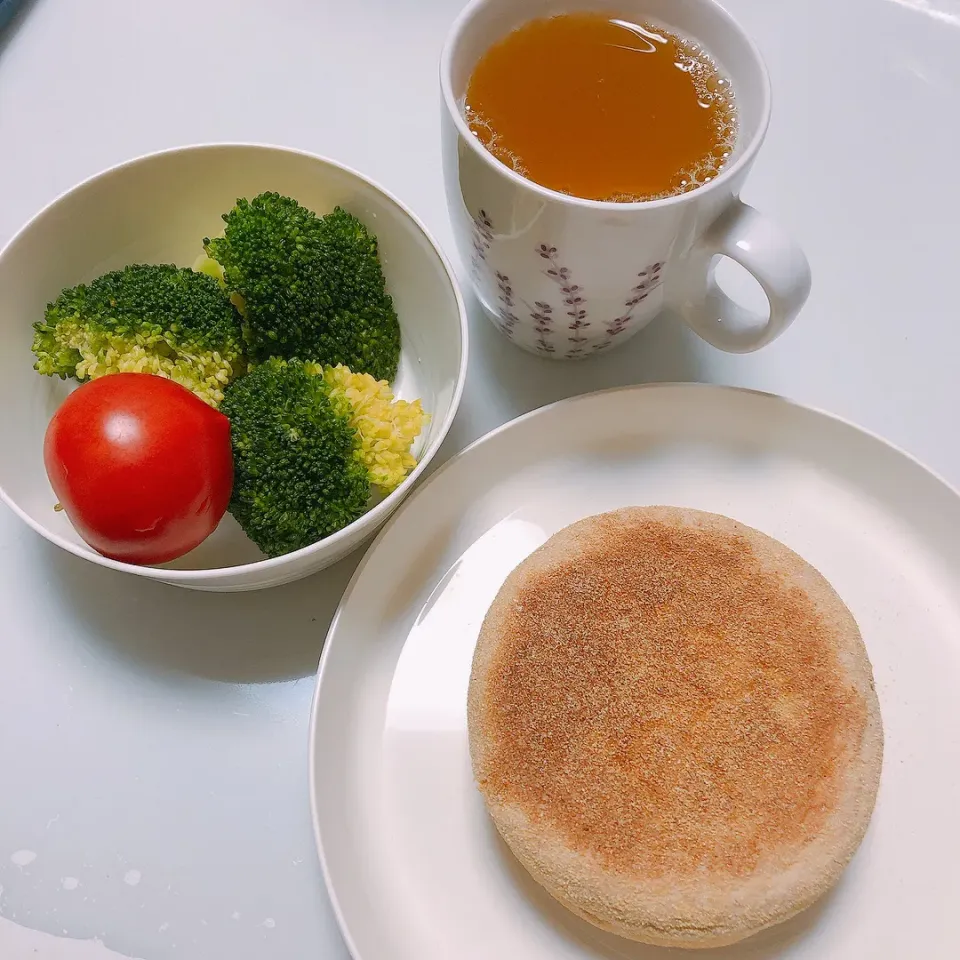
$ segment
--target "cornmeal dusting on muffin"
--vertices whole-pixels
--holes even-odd
[[[592,853],[610,870],[647,876],[747,875],[770,849],[798,851],[821,832],[842,790],[844,744],[859,744],[868,719],[864,699],[840,678],[837,638],[807,595],[761,564],[749,542],[738,536],[650,520],[626,528],[611,522],[605,546],[542,573],[522,591],[506,617],[499,648],[488,678],[484,709],[490,747],[482,787],[488,798],[519,805],[534,821],[549,821],[574,849]]]

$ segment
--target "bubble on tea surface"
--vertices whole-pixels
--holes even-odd
[[[484,147],[491,154],[503,164],[522,176],[527,176],[528,172],[518,155],[506,147],[501,138],[488,119],[481,113],[472,109],[463,99],[460,105],[462,115],[474,136]]]
[[[738,122],[733,87],[729,78],[723,75],[717,63],[698,42],[661,30],[676,43],[678,54],[675,66],[691,78],[699,104],[705,109],[715,109],[716,143],[709,153],[693,165],[678,171],[670,188],[655,194],[635,195],[620,192],[604,198],[608,202],[629,203],[659,200],[691,192],[710,182],[720,174],[733,153],[738,135]]]
[[[710,153],[691,167],[678,171],[672,189],[663,193],[661,197],[670,196],[693,191],[718,176],[734,151],[738,132],[738,124],[733,86],[729,78],[723,75],[717,63],[699,43],[673,35],[678,47],[678,58],[676,65],[692,78],[699,104],[706,109],[714,108],[716,112],[715,120],[717,141]]]

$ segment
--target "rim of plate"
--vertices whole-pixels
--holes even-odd
[[[308,757],[308,772],[311,816],[315,842],[325,886],[341,934],[354,960],[373,960],[360,956],[344,916],[329,870],[317,808],[316,773],[317,709],[331,641],[336,631],[343,612],[350,600],[372,556],[400,518],[401,514],[418,500],[440,476],[474,451],[501,434],[525,422],[547,414],[557,408],[588,401],[606,394],[651,392],[664,389],[686,389],[707,392],[739,393],[755,397],[765,403],[782,403],[791,408],[827,419],[870,438],[896,453],[924,471],[960,500],[960,490],[915,456],[893,442],[841,415],[770,392],[729,385],[675,381],[607,388],[555,401],[516,417],[476,439],[441,465],[406,500],[384,525],[366,551],[345,589],[326,634],[319,661],[309,720]]]
[[[107,568],[169,583],[213,583],[252,571],[273,570],[328,545],[335,545],[362,526],[370,528],[394,511],[434,457],[445,439],[458,411],[466,381],[469,347],[469,328],[467,311],[457,276],[441,246],[419,217],[411,208],[378,182],[348,165],[323,155],[293,147],[254,141],[210,141],[190,143],[145,153],[117,163],[89,176],[60,192],[25,222],[0,249],[0,259],[46,214],[69,196],[123,170],[164,157],[184,153],[230,149],[249,149],[297,155],[320,162],[358,179],[395,205],[421,232],[438,258],[455,297],[460,331],[460,358],[450,406],[434,440],[424,451],[414,469],[395,490],[355,521],[328,537],[288,554],[241,564],[203,569],[169,569],[158,566],[144,566],[113,560],[98,554],[90,548],[66,539],[37,523],[0,487],[0,501],[40,536],[76,556]]]

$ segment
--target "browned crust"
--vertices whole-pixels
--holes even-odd
[[[604,930],[654,945],[709,947],[732,943],[804,910],[835,883],[863,839],[874,806],[882,763],[883,733],[872,671],[856,622],[828,581],[798,555],[767,535],[723,516],[672,507],[643,507],[588,518],[560,531],[511,573],[486,615],[475,653],[467,706],[473,771],[500,834],[533,877],[570,910]]]

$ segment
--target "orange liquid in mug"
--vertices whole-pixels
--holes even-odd
[[[706,52],[695,43],[648,24],[637,24],[602,14],[576,13],[528,22],[489,49],[474,68],[466,93],[463,113],[472,131],[491,154],[526,178],[551,189],[586,199],[627,202],[656,199],[692,190],[715,177],[732,152],[736,135],[736,117],[732,87]]]

